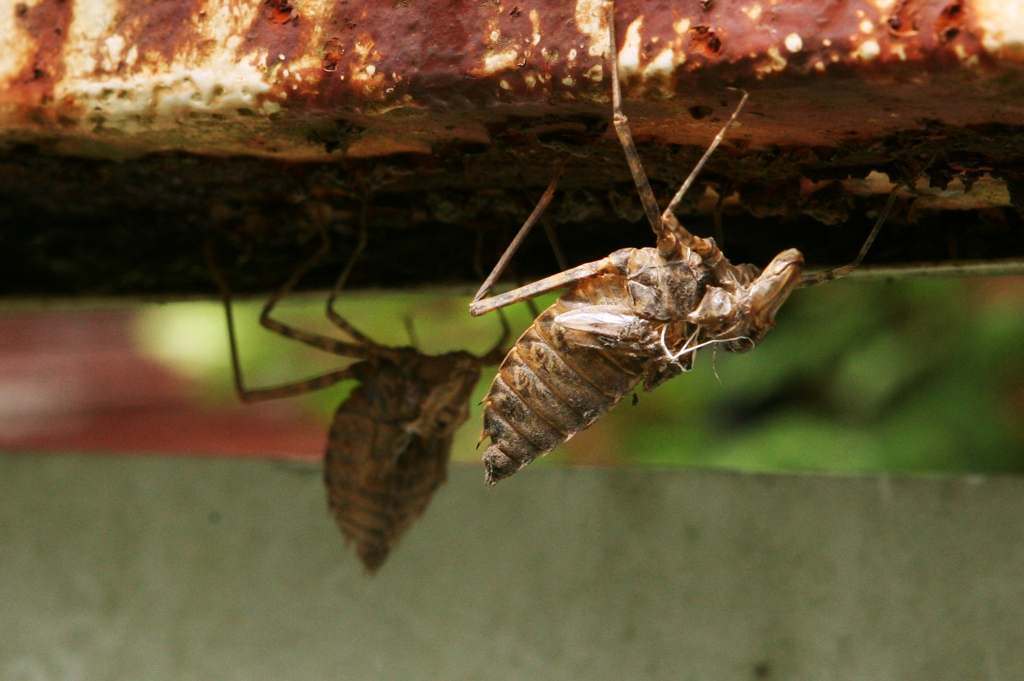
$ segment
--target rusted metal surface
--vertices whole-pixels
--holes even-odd
[[[0,220],[20,231],[3,245],[41,264],[27,267],[4,292],[182,292],[201,289],[197,254],[175,251],[200,239],[182,233],[237,222],[295,225],[306,199],[359,177],[385,178],[376,229],[404,229],[411,254],[425,251],[413,232],[433,231],[458,253],[447,274],[382,269],[381,281],[419,282],[473,278],[464,230],[513,229],[529,207],[519,205],[567,152],[575,155],[553,209],[555,222],[596,231],[576,260],[593,259],[631,242],[620,218],[636,214],[621,153],[610,130],[606,25],[601,1],[362,2],[277,0],[125,2],[110,0],[0,0],[0,202]],[[683,215],[706,221],[717,194],[724,191],[728,231],[744,258],[762,262],[785,246],[801,246],[812,263],[848,260],[841,248],[858,241],[858,216],[871,211],[912,161],[935,156],[924,188],[939,199],[907,198],[895,223],[943,222],[972,232],[943,250],[906,242],[888,261],[1024,255],[1020,214],[1024,196],[1024,1],[974,0],[781,0],[617,1],[618,52],[629,118],[658,193],[682,178],[738,99],[728,86],[750,90],[752,104],[708,170]],[[159,257],[132,275],[135,284],[95,276],[54,288],[52,281],[68,271],[41,263],[64,254],[39,249],[38,239],[71,242],[99,224],[92,248],[117,239],[106,227],[132,234],[153,232],[153,249],[180,260],[170,271]],[[824,252],[779,240],[795,229],[823,241]],[[271,289],[289,266],[264,271],[252,288]],[[101,268],[108,273],[132,264],[113,259]],[[994,242],[978,243],[974,234],[997,234]],[[40,236],[36,219],[58,232]],[[574,227],[562,238],[572,252]],[[375,283],[357,274],[355,286]]]
[[[512,112],[527,116],[569,110],[603,116],[607,99],[608,42],[602,0],[443,2],[408,0],[386,4],[340,0],[296,3],[284,0],[124,2],[96,0],[4,0],[0,7],[5,54],[0,63],[1,122],[7,138],[58,137],[67,148],[114,156],[159,149],[272,155],[312,161],[339,153],[364,157],[400,152],[429,152],[433,145],[454,140],[490,142],[487,126]],[[977,123],[1021,124],[1020,78],[1024,46],[1024,3],[992,0],[932,0],[814,1],[724,0],[618,2],[619,56],[632,98],[645,100],[637,132],[671,143],[701,143],[713,125],[692,122],[716,110],[722,84],[751,88],[758,119],[747,124],[743,137],[753,144],[832,144],[836,132],[881,136],[928,118],[954,125]],[[338,136],[334,145],[309,143],[311,129]],[[336,119],[348,121],[348,130],[331,129]]]

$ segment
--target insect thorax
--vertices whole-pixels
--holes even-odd
[[[617,308],[656,325],[681,321],[698,306],[711,277],[705,267],[694,268],[682,261],[666,261],[655,248],[623,249],[614,253],[608,258],[619,272],[599,275],[580,282],[559,299],[562,309],[593,309],[597,307]]]
[[[696,308],[703,296],[709,277],[705,267],[693,268],[681,260],[668,261],[654,248],[635,249],[628,261],[629,270],[627,287],[634,311],[642,318],[666,322],[680,321]]]

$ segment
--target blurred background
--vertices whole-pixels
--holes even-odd
[[[699,467],[767,471],[1014,472],[1024,470],[1024,277],[885,281],[847,280],[796,292],[779,313],[778,326],[757,349],[742,356],[702,349],[693,371],[632,402],[628,397],[610,415],[534,465]],[[321,457],[332,413],[352,389],[351,382],[313,394],[250,406],[240,405],[233,394],[224,313],[218,302],[184,302],[130,306],[0,310],[0,448],[9,451],[82,451],[266,457],[316,462]],[[438,294],[362,294],[343,299],[338,310],[366,334],[387,345],[408,345],[410,323],[419,348],[432,355],[462,348],[482,355],[501,332],[495,315],[475,320],[466,314],[467,297]],[[257,325],[261,301],[242,301],[235,307],[245,379],[249,388],[290,382],[345,364],[344,360],[277,336]],[[335,335],[323,315],[323,296],[305,294],[283,302],[278,317],[304,329]],[[479,461],[480,401],[495,371],[488,368],[476,391],[473,416],[458,435],[451,454],[454,461]],[[522,304],[509,313],[516,334],[528,325],[532,315]]]

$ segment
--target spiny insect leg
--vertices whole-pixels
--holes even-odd
[[[548,187],[526,221],[499,260],[476,294],[473,301],[474,304],[482,300],[491,290],[506,268],[509,262],[552,199],[560,177],[569,159],[567,156],[558,167]]]
[[[304,394],[322,389],[353,377],[348,367],[293,383],[258,389],[247,389],[244,385],[233,319],[230,290],[226,281],[217,265],[211,241],[205,251],[207,262],[213,276],[219,287],[226,315],[232,366],[234,387],[239,399],[244,402],[252,402],[268,400]]]

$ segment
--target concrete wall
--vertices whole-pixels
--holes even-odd
[[[424,518],[375,579],[366,578],[326,515],[318,470],[244,461],[20,456],[0,456],[0,679],[647,679],[967,680],[1024,678],[1024,481],[1017,479],[913,479],[794,477],[617,470],[597,471],[532,468],[488,491],[477,468],[456,468]]]

